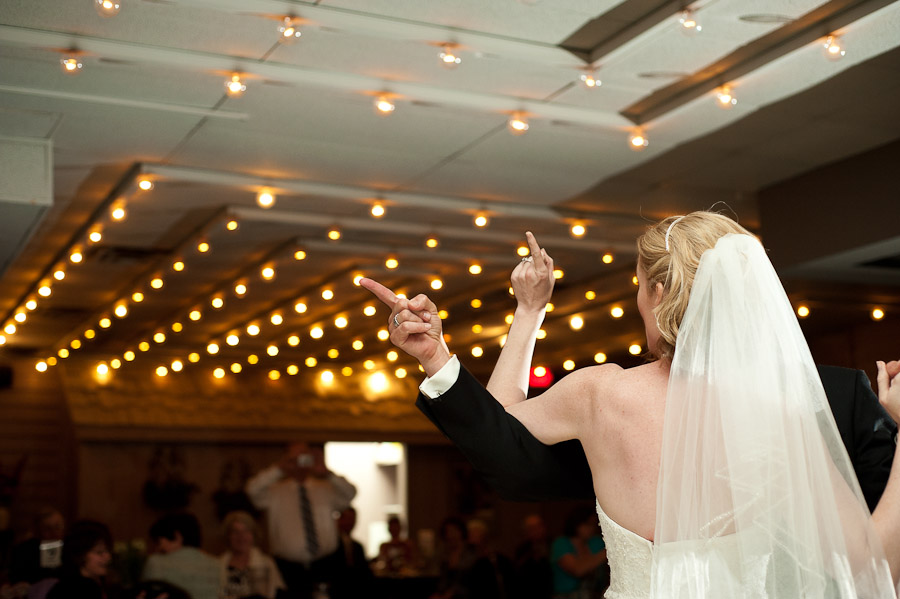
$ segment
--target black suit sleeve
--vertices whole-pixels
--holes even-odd
[[[420,393],[416,405],[462,452],[481,476],[505,499],[523,501],[594,498],[591,472],[580,443],[574,440],[548,446],[537,440],[519,421],[509,414],[486,389],[461,365],[458,380],[447,392],[435,399],[430,399]]]
[[[819,366],[819,372],[841,436],[846,447],[862,491],[870,510],[874,510],[887,483],[896,446],[894,440],[897,430],[897,426],[880,404],[864,371],[835,367]]]

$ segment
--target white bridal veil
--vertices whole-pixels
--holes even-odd
[[[785,292],[759,241],[749,236],[729,234],[702,256],[677,340],[668,389],[658,495],[651,596],[657,599],[750,598],[770,599],[896,597],[891,576],[854,473],[837,430],[810,353]]]

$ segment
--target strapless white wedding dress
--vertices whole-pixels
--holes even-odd
[[[740,587],[740,598],[766,598],[766,574],[769,560],[762,557],[749,565],[746,557],[742,558],[736,535],[727,535],[708,541],[669,543],[660,548],[654,546],[652,542],[621,526],[606,515],[597,502],[596,507],[606,547],[608,563],[610,568],[610,586],[604,595],[605,599],[647,599],[651,592],[651,573],[654,551],[715,554],[714,569],[707,572],[706,587],[714,593],[710,596],[732,597],[736,589]],[[742,575],[738,581],[731,573],[749,572],[753,573],[749,578]],[[682,594],[673,590],[673,597]],[[719,588],[722,594],[714,592]],[[677,587],[676,581],[671,582]]]

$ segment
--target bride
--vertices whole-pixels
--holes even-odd
[[[611,570],[607,599],[730,597],[781,599],[805,597],[894,597],[900,566],[900,466],[895,459],[888,485],[874,513],[869,514],[835,426],[812,359],[784,291],[759,241],[734,222],[718,214],[700,212],[661,220],[638,239],[637,303],[655,361],[627,370],[611,364],[581,369],[565,377],[543,394],[525,401],[534,345],[553,286],[553,261],[530,233],[526,235],[532,254],[515,267],[511,279],[518,304],[508,338],[486,389],[536,437],[547,445],[578,438],[590,464]],[[421,391],[435,398],[456,383],[460,365],[444,343],[436,306],[424,295],[401,299],[376,282],[365,278],[361,283],[391,308],[391,341],[421,362],[427,376]],[[879,364],[879,399],[894,420],[900,420],[900,377],[891,378],[883,364]]]

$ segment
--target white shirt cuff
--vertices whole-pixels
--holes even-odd
[[[435,399],[450,389],[458,379],[460,370],[460,364],[458,359],[454,353],[440,370],[431,377],[426,377],[420,385],[419,388],[424,395],[430,399]]]

